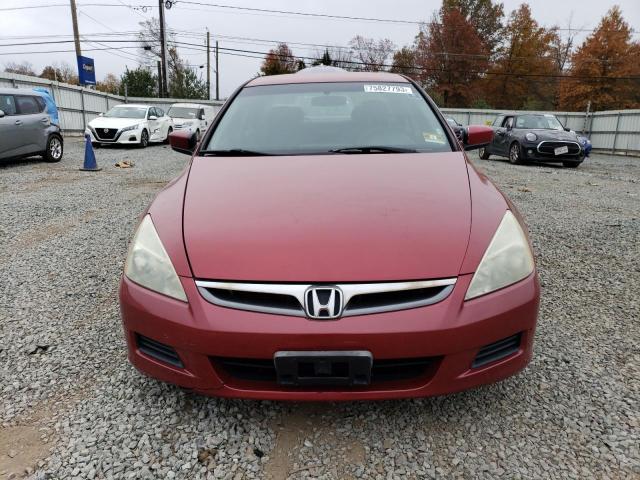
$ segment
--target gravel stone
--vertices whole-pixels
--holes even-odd
[[[139,216],[159,189],[183,169],[188,159],[161,145],[145,149],[107,148],[95,150],[101,173],[79,172],[84,146],[76,139],[67,139],[65,157],[58,165],[24,160],[0,164],[0,429],[33,423],[48,441],[33,466],[32,478],[167,479],[350,478],[488,478],[523,479],[640,478],[640,246],[640,159],[595,155],[576,170],[549,166],[516,166],[498,160],[480,161],[473,151],[469,155],[517,205],[530,227],[542,285],[542,300],[533,361],[526,371],[501,383],[445,397],[398,401],[324,404],[306,404],[229,400],[201,397],[143,376],[127,362],[116,294],[129,240]],[[134,161],[134,168],[120,169],[112,165],[125,160]]]

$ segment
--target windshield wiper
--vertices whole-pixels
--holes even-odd
[[[357,147],[350,147],[328,150],[332,153],[357,154],[384,153],[417,153],[417,150],[408,148],[385,146],[361,146]]]
[[[204,150],[199,152],[199,156],[267,156],[273,154],[263,152],[241,149],[229,149],[225,150]]]

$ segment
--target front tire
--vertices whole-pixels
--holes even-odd
[[[63,139],[58,135],[54,134],[50,135],[47,141],[46,149],[43,155],[43,159],[47,162],[53,163],[58,162],[62,159],[63,155]]]
[[[149,142],[149,135],[146,129],[144,129],[141,134],[139,145],[140,148],[145,148],[148,146]]]
[[[519,143],[515,142],[511,144],[509,151],[509,162],[515,165],[518,165],[523,163],[521,149]]]
[[[490,157],[490,153],[489,155],[488,151],[486,147],[484,148],[480,148],[478,151],[479,158],[483,160],[488,160]]]

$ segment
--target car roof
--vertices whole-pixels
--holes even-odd
[[[40,92],[35,91],[31,89],[25,88],[0,88],[0,94],[9,94],[30,95],[40,95]]]
[[[349,72],[341,69],[319,70],[314,70],[319,67],[311,67],[292,74],[287,74],[263,76],[255,78],[245,85],[249,87],[268,85],[295,84],[308,83],[327,83],[350,82],[390,82],[409,83],[409,80],[398,74],[386,72]]]
[[[197,108],[210,107],[209,105],[194,103],[175,103],[170,106],[172,107],[178,107],[193,108]]]
[[[139,108],[148,108],[152,107],[152,105],[138,104],[119,104],[114,106],[119,107],[132,107]]]

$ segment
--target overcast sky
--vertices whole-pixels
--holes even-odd
[[[185,4],[178,1],[166,14],[168,27],[179,31],[176,40],[203,45],[206,28],[211,31],[212,40],[218,39],[221,47],[262,52],[269,50],[269,44],[225,38],[229,36],[290,42],[295,54],[310,57],[315,47],[293,45],[294,42],[312,44],[347,45],[350,39],[357,34],[377,38],[389,38],[398,46],[410,44],[418,29],[418,25],[303,17],[290,15],[240,12],[222,8]],[[428,20],[441,3],[437,0],[399,0],[387,1],[365,0],[266,0],[258,2],[247,0],[196,0],[203,3],[340,15],[416,21]],[[73,39],[69,0],[0,0],[0,44],[32,41],[24,37],[57,35],[61,37],[32,39],[36,41]],[[131,32],[139,29],[138,22],[158,15],[157,0],[78,0],[80,34]],[[616,2],[603,0],[529,0],[535,18],[544,26],[558,25],[565,28],[570,18],[572,27],[589,29],[596,26],[604,13],[614,4],[620,5],[626,20],[632,26],[640,25],[640,0],[620,0]],[[0,46],[0,67],[9,62],[30,61],[38,72],[47,64],[64,61],[76,67],[73,43],[24,46]],[[220,88],[222,97],[229,95],[238,85],[258,72],[261,60],[220,53]],[[95,59],[97,78],[101,79],[108,73],[121,74],[126,67],[135,68],[139,62],[133,58],[140,54],[135,48],[111,51],[91,51],[87,49],[105,47],[82,41],[83,54]],[[179,52],[192,66],[206,63],[206,53],[184,49]],[[514,0],[504,0],[506,14],[523,2]],[[1,10],[12,7],[42,6],[46,4],[60,6],[17,10]],[[59,53],[28,53],[48,50],[72,50]],[[146,11],[125,6],[149,5]],[[121,39],[133,38],[131,34],[124,34]],[[90,4],[114,4],[107,7]]]

